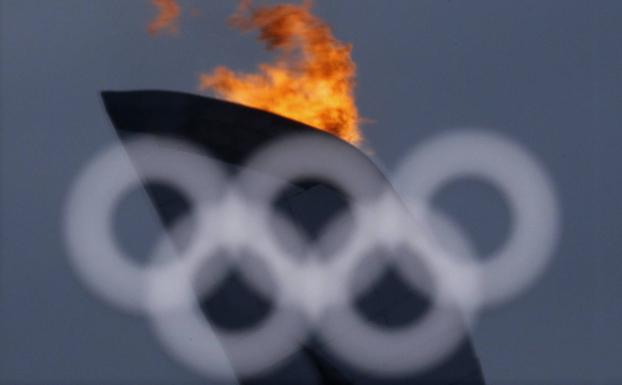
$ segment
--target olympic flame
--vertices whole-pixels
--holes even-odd
[[[173,34],[177,33],[178,29],[177,24],[182,10],[175,0],[151,0],[152,4],[156,7],[158,13],[155,17],[149,24],[147,28],[149,33],[153,36],[161,32],[167,32]]]
[[[260,64],[255,73],[240,73],[226,67],[218,67],[210,73],[200,74],[200,90],[212,90],[218,97],[285,116],[331,133],[353,144],[359,144],[362,139],[359,127],[360,120],[354,98],[355,66],[351,56],[351,45],[337,40],[327,24],[311,13],[311,1],[299,5],[289,4],[253,6],[250,1],[243,1],[230,20],[231,25],[243,31],[259,30],[258,39],[263,42],[268,50],[277,53],[273,62]]]
[[[312,13],[310,0],[297,5],[291,4],[253,6],[250,0],[242,0],[238,9],[230,19],[230,25],[244,31],[258,30],[258,40],[265,44],[266,49],[275,53],[273,62],[259,64],[255,73],[236,72],[229,68],[221,66],[200,75],[199,88],[203,91],[210,90],[217,96],[227,100],[278,114],[307,124],[330,133],[356,145],[363,141],[359,127],[360,120],[354,96],[356,66],[351,57],[351,45],[337,40],[328,25]],[[173,0],[150,0],[159,12],[147,27],[152,36],[160,32],[177,33],[181,7]]]

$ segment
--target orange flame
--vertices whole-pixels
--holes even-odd
[[[177,33],[178,29],[178,20],[182,10],[175,0],[151,0],[152,4],[156,7],[158,13],[148,26],[148,31],[152,36],[160,32],[167,32],[173,34]]]
[[[354,99],[355,65],[351,57],[351,45],[338,41],[333,35],[328,25],[311,13],[311,1],[306,1],[301,5],[269,5],[251,8],[250,1],[243,1],[239,9],[231,18],[230,23],[243,31],[259,29],[259,38],[269,50],[278,52],[274,62],[260,64],[256,73],[237,73],[226,67],[219,67],[209,74],[201,74],[199,87],[203,90],[211,89],[218,96],[231,101],[276,113],[302,122],[333,134],[353,144],[360,144],[362,138],[359,128],[360,120]]]

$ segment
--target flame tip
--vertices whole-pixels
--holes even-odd
[[[217,67],[208,74],[202,74],[199,79],[202,90],[211,90],[215,95],[232,101],[273,112],[302,122],[333,134],[353,144],[359,144],[362,138],[359,128],[359,116],[354,100],[355,75],[356,67],[351,57],[352,45],[340,41],[334,37],[329,26],[310,12],[313,2],[305,0],[300,4],[284,4],[255,6],[250,0],[243,0],[230,19],[230,23],[242,31],[259,30],[258,39],[263,42],[267,49],[277,53],[274,62],[258,64],[256,73],[239,73],[222,66]]]
[[[281,115],[333,134],[355,145],[362,144],[362,136],[359,127],[362,122],[357,109],[354,96],[356,66],[351,56],[352,44],[340,41],[334,36],[330,27],[311,12],[314,2],[310,0],[304,0],[298,4],[254,5],[252,0],[241,0],[237,8],[229,18],[229,24],[244,32],[258,31],[258,38],[265,46],[267,50],[275,52],[276,56],[273,62],[259,64],[255,73],[236,72],[224,66],[218,66],[209,73],[201,73],[198,77],[198,90],[210,91],[217,97]],[[178,21],[182,11],[176,0],[150,0],[159,13],[147,28],[152,36],[160,33],[179,34]]]

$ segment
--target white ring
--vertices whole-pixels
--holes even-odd
[[[437,137],[424,143],[402,162],[397,174],[396,182],[404,196],[413,198],[430,205],[432,197],[440,187],[452,180],[470,176],[480,177],[490,182],[506,196],[513,220],[512,231],[506,242],[485,261],[478,264],[483,287],[481,301],[483,305],[495,304],[513,297],[539,277],[549,262],[558,238],[560,222],[558,205],[553,185],[540,164],[526,149],[496,134],[483,131],[464,130]]]
[[[352,214],[356,216],[360,211],[357,207],[371,204],[382,194],[387,182],[380,172],[371,164],[370,160],[357,150],[327,135],[319,135],[317,133],[292,135],[272,142],[252,157],[247,163],[247,167],[239,176],[234,189],[250,202],[250,206],[265,208],[257,211],[257,215],[262,217],[261,221],[267,225],[270,221],[270,209],[279,192],[283,191],[287,185],[301,179],[318,179],[330,183],[348,196],[348,208]],[[272,178],[258,178],[258,172],[270,174]],[[308,252],[318,254],[315,247],[308,247]],[[254,277],[247,276],[252,283]],[[358,221],[355,217],[355,225]]]
[[[298,349],[309,330],[302,314],[285,294],[292,291],[290,287],[283,287],[272,296],[273,304],[271,313],[250,331],[229,332],[211,324],[203,315],[198,305],[197,294],[193,284],[197,273],[203,273],[203,265],[213,259],[215,251],[225,249],[235,251],[252,247],[277,277],[287,276],[295,268],[286,261],[274,242],[266,241],[270,235],[262,231],[260,227],[251,225],[251,231],[238,231],[239,237],[230,238],[231,229],[227,225],[220,227],[204,226],[208,224],[222,223],[223,219],[236,217],[243,202],[230,195],[226,203],[215,207],[199,208],[200,224],[197,232],[199,241],[192,244],[176,264],[170,264],[168,268],[154,271],[147,283],[148,287],[149,318],[156,334],[169,353],[192,369],[210,377],[230,379],[236,375],[244,377],[257,375],[283,362]],[[206,295],[216,287],[211,282],[201,294]],[[156,255],[167,249],[164,241],[161,249],[156,249]],[[212,228],[207,234],[201,230]],[[240,261],[233,260],[234,265]]]
[[[175,141],[158,139],[151,137],[142,137],[125,143],[114,145],[96,157],[79,175],[68,197],[65,214],[64,231],[69,250],[70,261],[87,287],[104,299],[127,310],[134,311],[144,310],[143,291],[143,281],[147,269],[132,261],[118,245],[112,233],[113,217],[116,208],[125,194],[145,180],[171,184],[180,190],[191,203],[197,206],[219,195],[223,180],[218,169],[192,146]],[[132,162],[138,165],[139,173],[135,171]],[[126,149],[133,159],[128,159]]]
[[[417,256],[432,276],[434,288],[422,279],[421,262],[390,258],[390,263],[397,263],[404,278],[415,288],[423,289],[423,293],[428,295],[431,305],[422,319],[409,326],[387,331],[381,331],[359,315],[352,308],[352,299],[343,294],[334,298],[341,300],[326,311],[318,326],[324,343],[347,362],[372,373],[385,376],[394,376],[418,371],[430,367],[455,349],[462,340],[478,309],[474,307],[465,307],[461,292],[474,293],[479,289],[476,275],[468,274],[469,279],[456,280],[456,273],[462,265],[456,265],[455,261],[444,255],[444,251],[427,236],[429,230],[423,229],[421,221],[413,220],[399,203],[392,191],[387,191],[375,206],[368,207],[364,215],[367,226],[359,226],[359,233],[342,251],[328,269],[332,272],[346,271],[351,273],[337,281],[341,286],[333,286],[331,291],[345,293],[356,264],[361,262],[365,250],[370,250],[369,246],[404,246]],[[380,265],[373,265],[377,270]]]

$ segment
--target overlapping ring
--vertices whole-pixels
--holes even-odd
[[[351,364],[381,375],[396,375],[425,368],[448,354],[462,340],[466,321],[471,321],[481,306],[516,294],[539,269],[525,273],[508,289],[495,282],[495,274],[508,271],[494,266],[494,259],[485,266],[474,259],[455,257],[439,244],[423,220],[429,217],[427,201],[439,183],[468,171],[491,179],[509,198],[520,225],[533,223],[534,208],[553,207],[546,214],[541,241],[544,246],[532,251],[530,263],[542,269],[550,252],[558,225],[555,199],[547,177],[525,151],[501,138],[481,133],[472,133],[440,139],[414,154],[398,172],[398,184],[422,200],[407,199],[411,216],[377,170],[361,154],[345,149],[342,143],[319,136],[292,137],[271,144],[253,157],[241,175],[229,184],[214,161],[188,145],[146,137],[124,145],[146,180],[154,179],[180,189],[191,202],[197,222],[191,244],[176,258],[156,258],[145,268],[130,263],[110,235],[111,215],[124,192],[139,182],[119,145],[96,159],[78,179],[69,200],[66,227],[71,259],[87,286],[115,305],[147,314],[160,340],[175,357],[202,374],[224,378],[254,375],[276,365],[297,349],[312,327],[330,349]],[[292,260],[270,232],[271,202],[289,181],[306,177],[324,179],[349,194],[350,212],[354,219],[354,233],[332,258],[320,263],[315,245],[310,245],[292,228],[289,235],[311,258]],[[406,245],[421,259],[433,278],[434,288],[421,279],[420,265],[404,259],[395,259],[405,279],[431,296],[433,307],[421,321],[400,330],[380,331],[352,310],[347,282],[367,249],[380,243]],[[278,290],[268,290],[264,279],[245,264],[235,260],[253,287],[272,298],[275,309],[255,330],[235,333],[219,330],[205,321],[194,299],[196,271],[209,271],[209,280],[202,280],[201,289],[208,292],[216,287],[226,269],[201,269],[223,247],[234,251],[251,247],[277,282]],[[515,260],[517,251],[532,234],[522,228],[523,235],[510,243],[510,253],[500,253],[502,260]],[[531,183],[532,188],[515,190],[512,177],[505,176],[509,166],[518,171],[523,183]],[[172,243],[164,237],[155,254],[175,253]],[[327,229],[325,239],[345,222],[339,217]],[[488,165],[486,151],[494,157],[504,153],[495,166]],[[499,290],[503,295],[490,295],[489,288]],[[417,182],[414,188],[407,183],[413,175]],[[520,262],[511,262],[510,267],[525,266]],[[436,172],[430,165],[440,165]],[[286,221],[276,216],[279,224]]]

